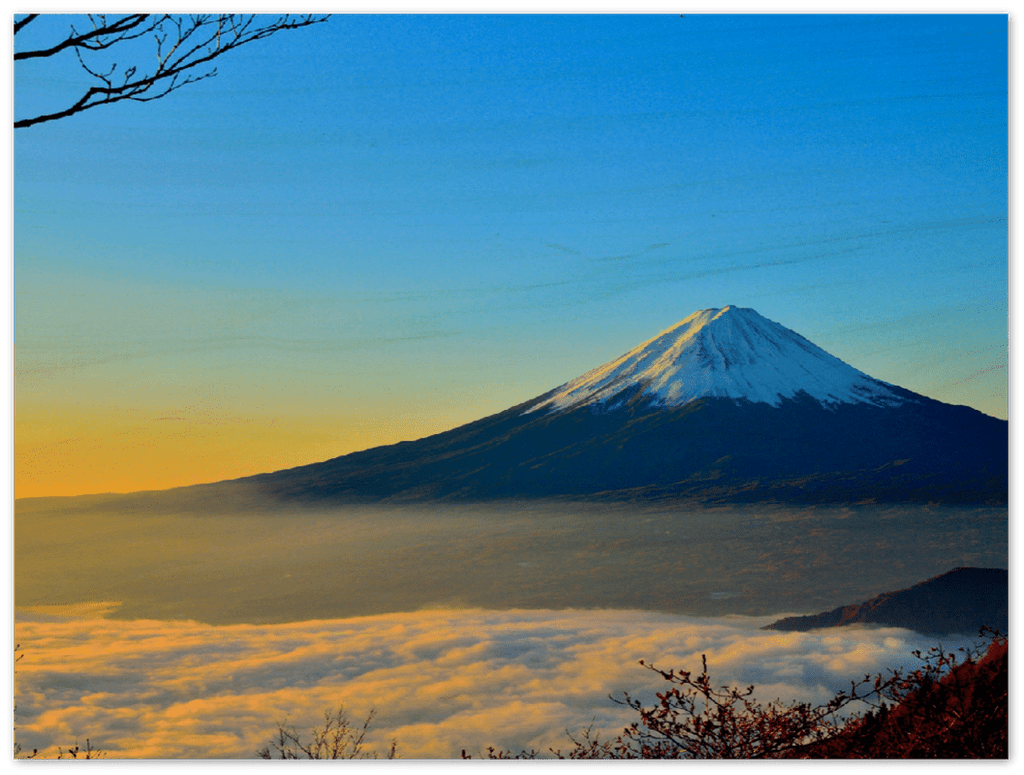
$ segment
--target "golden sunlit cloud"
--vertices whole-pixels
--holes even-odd
[[[187,758],[250,758],[267,743],[279,720],[305,731],[323,721],[323,712],[343,704],[353,719],[361,719],[374,707],[378,713],[368,738],[369,748],[384,752],[394,738],[403,758],[456,758],[463,748],[476,755],[490,746],[513,748],[568,748],[565,730],[576,732],[592,725],[604,734],[620,732],[635,714],[608,699],[625,691],[649,704],[661,681],[637,664],[641,658],[665,667],[698,668],[705,653],[715,682],[758,686],[758,697],[823,701],[863,675],[914,662],[910,651],[932,645],[928,639],[905,630],[850,628],[809,633],[778,633],[759,630],[769,619],[742,617],[701,619],[635,611],[524,611],[446,610],[270,625],[213,626],[191,622],[105,620],[84,609],[89,618],[55,617],[52,612],[19,612],[15,634],[25,654],[16,672],[17,739],[23,748],[54,754],[57,748],[88,739],[111,757]]]

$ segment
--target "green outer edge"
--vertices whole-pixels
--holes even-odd
[[[10,330],[10,318],[9,313],[4,319],[4,325],[7,329],[8,359],[8,378],[4,388],[7,410],[3,416],[4,437],[8,440],[8,444],[3,447],[3,454],[6,472],[12,474],[11,464],[8,457],[13,441],[12,435],[13,429],[7,427],[10,417],[13,359],[13,340],[14,332]],[[4,588],[7,593],[7,631],[8,665],[10,660],[10,649],[13,645],[10,638],[13,628],[13,610],[11,592],[7,588],[9,583],[11,563],[11,524],[10,517],[13,506],[9,489],[11,480],[10,475],[3,478],[3,490],[8,516],[7,543],[8,571],[4,578]],[[775,9],[798,8],[810,10],[821,10],[823,6],[804,0],[799,0],[783,6],[776,5],[762,0],[747,0],[739,4],[726,3],[719,0],[706,1],[700,7],[726,10],[768,8]],[[363,8],[369,7],[386,9],[423,7],[436,8],[436,4],[423,0],[408,1],[400,3],[391,3],[380,0],[366,0],[357,4],[352,3],[337,5],[320,0],[312,2],[304,3],[301,8]],[[547,7],[535,1],[515,0],[503,4],[483,5],[457,0],[448,7],[461,7],[467,9],[484,9],[491,7],[533,8],[537,10],[542,10]],[[949,0],[941,0],[930,2],[923,0],[904,0],[903,7],[934,10],[939,8],[964,9],[965,5]],[[250,8],[256,6],[260,6],[277,10],[282,8],[281,3],[272,3],[267,0],[255,0],[255,2],[239,2],[239,0],[227,0],[218,4],[217,8],[239,7]],[[596,2],[583,2],[579,0],[563,0],[561,7],[576,7],[589,9],[603,6],[610,10],[623,7],[605,0],[596,0]],[[128,3],[123,0],[103,3],[104,7],[115,8],[120,6],[133,9],[144,7],[164,7],[150,0]],[[8,304],[12,304],[12,289],[8,289],[8,271],[11,271],[13,258],[10,253],[10,220],[8,220],[8,270],[3,273],[3,291]],[[882,12],[890,9],[885,6],[881,6],[876,2],[866,2],[862,0],[853,0],[842,7],[847,8],[877,9]],[[3,164],[4,177],[8,184],[4,189],[4,211],[9,212],[8,193],[10,189],[9,149]],[[1018,132],[1018,175],[1016,179],[1011,176],[1012,193],[1016,193],[1018,201],[1018,224],[1020,213],[1020,185],[1019,180],[1020,166],[1020,136]],[[85,8],[95,8],[97,4],[78,0],[67,0],[56,7],[61,9],[78,7]],[[680,8],[686,11],[686,6],[676,5],[659,0],[647,3],[646,7],[653,9],[662,8],[676,10]],[[1011,55],[1017,52],[1018,93],[1014,95],[1017,99],[1018,121],[1020,117],[1020,54],[1017,46],[1011,46]],[[994,6],[993,10],[1005,8],[1019,16],[1024,4],[1024,0],[1012,0],[1007,6]],[[8,58],[5,54],[3,58],[3,74],[2,85],[5,104],[7,95],[7,80]],[[5,696],[10,697],[10,683],[11,675],[9,670],[4,672],[3,681]],[[18,6],[8,0],[2,3],[5,19]],[[4,762],[0,764],[0,772],[15,772],[6,756]],[[1020,441],[1018,438],[1018,467],[1020,478],[1024,478],[1024,463],[1020,463]],[[1017,771],[1024,769],[1019,760],[1010,770]],[[554,772],[530,766],[529,772]],[[872,772],[895,772],[903,770],[884,770],[871,767]],[[237,769],[251,770],[255,769],[250,762]],[[9,134],[13,131],[8,128],[8,150],[13,141]],[[1018,392],[1018,416],[1023,403]],[[1018,713],[1018,733],[1024,726]],[[216,773],[226,768],[219,767],[215,770],[206,770],[205,772]],[[1020,334],[1020,320],[1018,316],[1016,334]],[[439,768],[430,767],[431,772],[442,772]],[[375,772],[379,770],[369,769],[354,772]],[[1018,278],[1018,292],[1024,285]],[[188,768],[190,772],[204,772],[198,769]],[[1020,365],[1018,361],[1018,374],[1013,376],[1020,378]],[[1020,535],[1018,531],[1017,539],[1019,551],[1020,547]],[[140,767],[138,769],[159,771],[152,768]],[[32,6],[43,10],[48,6]],[[1020,696],[1020,684],[1018,684],[1018,699]],[[1014,41],[1012,36],[1011,42],[1019,44],[1019,40]],[[401,767],[400,759],[395,766]],[[1020,264],[1020,256],[1018,252],[1018,267]],[[1016,309],[1015,305],[1011,304],[1010,309]],[[1018,576],[1018,590],[1020,585],[1020,580]],[[1016,742],[1020,743],[1020,734]],[[90,766],[90,770],[99,768]],[[456,772],[455,769],[444,772]],[[806,767],[798,769],[810,769]]]

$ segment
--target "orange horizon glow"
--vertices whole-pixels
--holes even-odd
[[[452,427],[442,416],[407,418],[401,426],[385,418],[354,421],[335,418],[321,420],[305,417],[222,417],[102,410],[72,411],[17,411],[15,420],[14,477],[15,498],[57,497],[156,490],[227,480],[319,462],[364,449],[423,437]]]

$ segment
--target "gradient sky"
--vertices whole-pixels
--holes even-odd
[[[19,497],[163,488],[278,469],[448,429],[527,400],[617,356],[698,309],[733,304],[756,309],[874,377],[1003,418],[1007,415],[1008,60],[1006,15],[960,16],[667,16],[343,17],[246,47],[218,61],[218,75],[157,102],[106,107],[14,133],[15,495]],[[15,70],[15,118],[60,102],[79,82],[76,62],[20,63]],[[51,17],[27,27],[24,36],[65,30],[69,17]]]

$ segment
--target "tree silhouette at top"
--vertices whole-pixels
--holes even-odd
[[[327,21],[327,15],[171,15],[137,14],[119,15],[91,14],[87,16],[89,27],[80,29],[72,25],[67,33],[46,42],[34,41],[30,47],[19,47],[19,36],[41,15],[29,14],[15,19],[13,27],[15,42],[14,61],[46,59],[72,52],[92,83],[77,99],[61,109],[15,120],[14,127],[21,128],[65,118],[95,107],[127,100],[143,102],[159,99],[184,86],[217,75],[212,63],[219,57],[248,43],[263,39],[283,30],[297,29]],[[156,58],[144,56],[145,45],[151,46]],[[111,61],[120,54],[127,55],[129,62]]]

